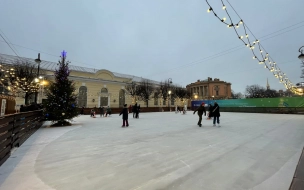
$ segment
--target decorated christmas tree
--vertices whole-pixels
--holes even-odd
[[[46,93],[47,99],[44,104],[45,108],[45,113],[46,119],[51,121],[55,124],[52,124],[58,126],[66,125],[70,125],[69,119],[71,120],[78,115],[77,104],[77,95],[73,92],[75,92],[75,84],[70,80],[68,78],[70,71],[68,66],[69,62],[66,61],[66,53],[64,50],[61,54],[61,59],[58,64],[60,66],[55,70],[54,74],[55,78],[55,82],[51,83]]]

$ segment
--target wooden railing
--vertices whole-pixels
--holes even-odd
[[[0,117],[0,166],[5,162],[10,155],[11,151],[14,147],[18,147],[22,145],[35,131],[41,127],[43,123],[42,119],[42,111],[38,110],[40,111],[34,111],[18,113],[14,114],[6,115]]]

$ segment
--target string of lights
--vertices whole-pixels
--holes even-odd
[[[27,93],[28,92],[36,92],[39,90],[39,86],[40,84],[38,79],[36,79],[32,81],[28,81],[25,77],[21,78],[17,76],[16,77],[15,69],[10,67],[7,65],[0,65],[0,84],[10,95],[15,96],[20,93],[23,92]]]
[[[238,39],[242,41],[244,45],[250,49],[253,55],[253,59],[257,59],[259,64],[264,65],[264,67],[270,71],[275,77],[279,79],[280,83],[283,83],[286,89],[288,89],[294,93],[298,93],[296,88],[293,84],[288,78],[285,73],[281,70],[277,64],[271,57],[267,52],[264,47],[260,44],[260,40],[259,40],[254,36],[250,30],[245,24],[242,18],[238,15],[236,11],[234,10],[239,17],[241,19],[237,22],[233,22],[233,21],[228,11],[226,6],[223,1],[224,0],[221,0],[222,6],[222,8],[228,16],[229,20],[229,21],[224,17],[219,17],[218,15],[207,0],[206,1],[207,5],[208,3],[209,8],[207,11],[208,13],[212,12],[216,18],[224,24],[229,28],[233,28],[238,38]],[[254,40],[251,40],[249,36],[248,32],[250,32],[254,38]],[[240,28],[243,28],[243,35],[240,33],[242,32],[237,30]],[[257,54],[255,50],[256,46],[259,52]],[[231,4],[227,1],[230,5],[231,7]]]
[[[181,69],[181,68],[183,69],[186,67],[188,67],[196,65],[201,63],[206,62],[210,60],[215,59],[217,58],[239,50],[243,49],[244,46],[243,45],[239,45],[239,46],[232,47],[230,48],[215,54],[206,57],[199,60],[188,63],[189,64],[184,64],[180,66],[172,68],[169,69],[171,70],[164,70],[164,71],[149,75],[146,77],[149,77],[161,74],[166,74],[169,72],[175,71]],[[291,25],[290,25],[281,29],[270,33],[259,38],[264,40],[265,41],[267,40],[292,31],[302,27],[304,27],[304,25],[301,25],[291,29],[290,28],[297,25],[304,23],[304,21],[302,21],[295,24]],[[290,29],[286,31],[283,31],[287,29]],[[277,35],[272,35],[272,34],[276,34]]]

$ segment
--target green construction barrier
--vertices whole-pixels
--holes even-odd
[[[221,106],[219,107],[304,107],[304,97],[282,97],[278,98],[262,98],[242,99],[238,99],[220,100],[198,100],[194,102],[200,103],[198,102],[213,103],[215,101]]]

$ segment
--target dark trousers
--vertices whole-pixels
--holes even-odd
[[[136,118],[139,118],[139,112],[137,110],[136,114]]]
[[[123,125],[124,127],[126,123],[126,126],[129,126],[128,120],[126,119],[127,120],[123,119]]]
[[[218,125],[220,123],[219,116],[213,116],[213,124],[215,124],[216,122],[217,119],[217,123]]]
[[[199,117],[198,125],[201,125],[202,117],[202,115],[198,115]]]
[[[136,114],[136,112],[133,112],[133,118],[135,118]]]

